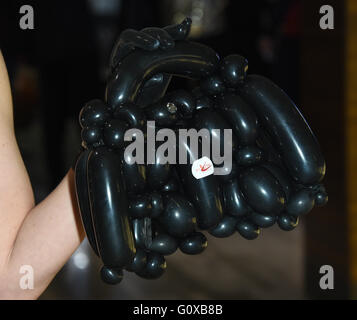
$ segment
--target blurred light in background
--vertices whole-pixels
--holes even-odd
[[[81,270],[85,269],[88,267],[89,263],[89,258],[87,254],[81,250],[82,251],[78,251],[72,256],[71,260],[75,267],[76,267]]]

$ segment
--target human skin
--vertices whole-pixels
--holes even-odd
[[[52,193],[40,203],[35,206],[33,193],[29,178],[16,141],[13,120],[13,108],[10,87],[4,60],[0,50],[0,299],[36,299],[47,287],[57,273],[70,257],[86,236],[82,226],[74,192],[74,173],[71,169]],[[25,265],[30,265],[34,272],[34,289],[22,289],[20,285],[20,279],[25,275],[20,273],[20,268]]]
[[[85,235],[75,197],[74,186],[74,173],[71,169],[52,193],[35,207],[33,193],[27,172],[21,157],[15,137],[13,122],[13,109],[9,82],[5,64],[0,49],[0,299],[36,299],[47,287],[57,273],[70,257],[83,240]],[[185,18],[181,24],[164,27],[165,32],[156,28],[146,28],[141,31],[129,30],[123,32],[114,48],[111,63],[113,68],[128,54],[138,48],[151,51],[160,48],[164,50],[172,46],[174,40],[183,40],[188,36],[191,25],[191,19]],[[34,288],[30,290],[21,289],[20,281],[24,274],[20,273],[21,266],[32,266],[34,273]],[[166,89],[171,77],[163,77],[163,83],[156,83],[157,87],[155,91],[159,97]],[[155,100],[157,96],[151,92],[149,96]],[[148,103],[148,97],[142,94]],[[152,85],[149,90],[154,90]]]

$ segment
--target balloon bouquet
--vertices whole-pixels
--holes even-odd
[[[83,148],[75,165],[76,192],[82,219],[90,245],[103,262],[101,273],[102,281],[111,284],[119,283],[123,277],[123,268],[147,279],[159,278],[167,268],[164,256],[172,254],[178,249],[187,254],[200,254],[207,246],[207,239],[201,231],[205,230],[215,237],[228,237],[237,232],[243,237],[250,240],[257,238],[261,230],[277,223],[282,230],[290,231],[296,227],[301,216],[309,212],[315,205],[322,206],[329,200],[321,182],[325,173],[325,162],[316,138],[298,109],[285,93],[268,79],[258,75],[247,75],[248,61],[240,55],[229,55],[221,60],[214,50],[204,45],[186,40],[192,21],[187,17],[181,24],[158,28],[146,28],[140,31],[130,30],[123,31],[113,49],[110,61],[112,73],[106,87],[105,100],[92,100],[84,106],[79,116]],[[170,128],[177,131],[181,128],[207,129],[212,136],[216,129],[232,129],[233,162],[226,175],[209,175],[198,180],[191,173],[192,161],[196,160],[188,143],[184,146],[191,161],[185,164],[162,163],[158,155],[151,164],[134,163],[124,151],[127,144],[124,138],[126,131],[133,128],[142,129],[150,119],[160,128]],[[199,86],[192,91],[182,90],[165,93],[173,75],[199,80]]]

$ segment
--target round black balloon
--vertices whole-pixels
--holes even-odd
[[[173,254],[177,249],[178,248],[178,244],[177,240],[173,237],[167,234],[158,234],[153,240],[151,245],[149,249],[153,251],[161,254],[166,256],[167,255]]]
[[[179,185],[175,177],[171,177],[167,182],[161,189],[162,192],[175,192],[179,191]]]
[[[298,224],[299,220],[299,218],[297,217],[292,216],[292,215],[283,214],[278,217],[278,224],[281,229],[285,231],[290,231],[294,229],[295,229]]]
[[[141,196],[137,196],[130,201],[129,204],[129,213],[132,218],[142,218],[151,216],[152,205],[151,204],[151,196],[149,195],[139,195]]]
[[[266,228],[270,227],[274,225],[277,219],[277,217],[275,216],[264,215],[254,212],[253,211],[249,217],[250,222],[251,221],[259,227],[262,228]]]
[[[327,204],[328,200],[328,196],[326,192],[324,191],[320,191],[316,193],[315,198],[315,202],[316,206],[323,206]]]
[[[225,215],[221,221],[216,227],[209,231],[209,233],[215,237],[219,238],[223,238],[231,236],[236,230],[236,227],[238,220],[236,217],[228,216],[230,215]]]
[[[224,211],[228,214],[237,217],[242,217],[250,214],[251,210],[241,193],[241,189],[237,180],[233,180],[223,185],[223,197]]]
[[[126,267],[126,271],[127,270],[131,272],[138,272],[143,271],[146,266],[147,262],[147,255],[145,251],[139,248],[138,247],[134,258],[132,262],[129,266]]]
[[[157,192],[153,192],[151,195],[151,208],[152,206],[151,213],[151,217],[154,218],[159,218],[159,217],[162,213],[164,209],[164,205],[163,200],[161,194]]]
[[[196,104],[194,96],[189,92],[185,90],[176,90],[176,91],[169,93],[168,98],[167,97],[168,102],[173,104],[177,107],[177,111],[182,118],[191,118],[192,115],[195,110],[196,106]]]
[[[159,219],[160,222],[169,234],[175,237],[185,237],[192,233],[195,229],[196,225],[196,214],[195,210],[193,206],[186,198],[179,194],[175,193],[164,197],[165,204],[165,208]]]
[[[144,127],[146,123],[146,118],[144,113],[142,109],[132,103],[125,103],[122,105],[114,111],[114,117],[128,123],[130,128],[138,128],[140,129]]]
[[[235,159],[236,159],[238,165],[243,166],[249,166],[258,164],[262,159],[263,154],[262,150],[255,146],[246,146],[236,151],[235,155]]]
[[[86,147],[89,147],[99,143],[102,138],[102,128],[98,127],[84,127],[83,129],[82,127],[81,136],[82,140],[85,144]]]
[[[79,115],[79,121],[82,128],[87,127],[98,126],[102,126],[110,116],[110,114],[106,105],[103,101],[97,99],[95,100],[89,101],[82,109]]]
[[[219,75],[213,75],[201,81],[200,85],[202,92],[210,96],[212,96],[217,95],[222,93],[226,90],[225,85],[223,81],[220,77]]]
[[[162,276],[166,269],[167,265],[165,259],[161,254],[153,252],[152,252],[148,254],[147,259],[147,263],[144,270],[142,271],[137,272],[136,274],[143,278],[148,279],[156,279]]]
[[[155,125],[163,127],[169,127],[177,122],[179,118],[178,108],[176,104],[166,97],[161,100],[155,104],[146,108],[145,109],[146,118],[155,121]]]
[[[326,205],[326,204],[328,201],[328,195],[324,186],[325,185],[319,184],[315,186],[312,186],[311,188],[313,192],[315,201],[315,205],[320,207]]]
[[[235,54],[233,54],[226,57],[221,61],[220,72],[221,76],[228,87],[236,87],[243,82],[246,77],[246,75],[248,68],[248,60],[242,56]]]
[[[207,246],[207,239],[204,234],[203,234],[199,232],[195,232],[187,237],[183,240],[181,242],[179,246],[180,250],[184,253],[186,254],[193,255],[199,254],[203,252]]]
[[[105,124],[104,131],[104,140],[105,144],[109,147],[115,148],[119,148],[123,147],[125,143],[124,139],[125,133],[128,128],[128,126],[124,121],[117,119],[111,119]]]
[[[105,266],[104,265],[101,269],[100,274],[101,274],[101,278],[105,283],[113,285],[117,284],[121,282],[123,278],[123,273],[122,269],[118,268],[109,268]]]
[[[246,220],[241,220],[243,221],[238,222],[237,227],[236,227],[239,234],[243,237],[248,240],[252,240],[257,238],[259,236],[260,232],[260,231],[259,227],[252,223]]]
[[[287,214],[295,216],[300,216],[306,214],[312,210],[314,206],[315,202],[314,197],[312,194],[311,190],[307,189],[302,189],[292,194],[288,202],[287,203],[286,210]]]
[[[263,167],[256,166],[247,168],[239,177],[239,183],[243,194],[249,205],[257,212],[267,215],[277,215],[284,209],[286,200],[285,199],[285,195],[282,188],[277,180],[268,170]]]

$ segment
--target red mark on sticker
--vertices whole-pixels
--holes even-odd
[[[214,167],[212,161],[207,157],[205,156],[201,158],[194,161],[191,168],[191,171],[193,175],[196,179],[200,179],[212,174],[214,174]]]
[[[204,172],[208,170],[211,166],[209,163],[208,166],[205,162],[203,165],[200,165],[201,171]]]

